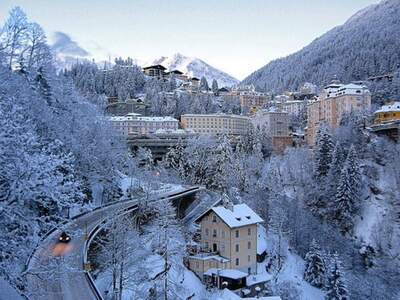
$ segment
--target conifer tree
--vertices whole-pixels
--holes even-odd
[[[326,300],[346,300],[350,299],[346,284],[344,278],[341,268],[341,263],[336,253],[333,258],[333,264],[329,276],[328,280],[327,289]]]
[[[354,145],[351,145],[347,156],[347,162],[349,170],[349,173],[350,183],[354,190],[354,192],[357,196],[360,190],[361,182],[362,179],[359,167],[359,163],[356,150],[355,149]]]
[[[214,94],[214,95],[218,96],[218,89],[219,91],[218,82],[214,79],[213,78],[212,85],[212,90]]]
[[[348,164],[346,160],[346,163],[342,171],[340,176],[340,180],[338,185],[334,203],[333,204],[334,219],[338,222],[343,232],[349,232],[353,226],[353,214],[355,211],[357,196],[354,192],[351,181]]]
[[[304,275],[304,279],[312,285],[319,288],[323,287],[325,285],[326,277],[326,269],[324,260],[322,256],[320,248],[314,238],[313,240],[310,249],[305,258],[306,263]]]
[[[203,76],[202,75],[200,82],[200,90],[204,91],[208,91],[209,89],[209,87],[207,79]]]
[[[332,160],[332,154],[334,146],[333,144],[332,137],[326,125],[321,125],[318,130],[316,139],[315,160],[315,176],[320,179],[325,177],[328,173]]]
[[[341,173],[344,164],[346,159],[346,156],[345,151],[341,143],[338,141],[335,145],[332,155],[332,160],[330,166],[328,175],[329,179],[330,189],[330,195],[334,196],[336,192]]]
[[[212,185],[216,188],[221,191],[226,192],[228,187],[228,177],[231,169],[232,149],[229,139],[226,135],[222,135],[219,140],[217,149],[215,151],[215,160],[213,164],[215,168],[215,170],[212,175]]]

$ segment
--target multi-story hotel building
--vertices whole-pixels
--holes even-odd
[[[352,111],[358,111],[369,110],[371,107],[371,95],[366,86],[358,84],[349,84],[345,85],[341,84],[337,81],[333,81],[330,85],[326,86],[316,101],[309,103],[307,108],[308,118],[306,134],[307,143],[314,146],[317,130],[322,123],[325,123],[333,129],[337,128],[341,118],[344,113]]]
[[[245,116],[224,114],[186,114],[181,116],[181,124],[182,128],[201,134],[218,135],[218,134],[239,135],[243,135],[247,134],[248,130],[251,125],[250,118]]]
[[[252,118],[252,122],[254,127],[265,131],[269,137],[271,137],[272,142],[274,150],[280,152],[284,151],[288,146],[292,145],[293,141],[289,133],[289,115],[286,111],[273,107],[269,108],[258,111]]]
[[[171,117],[144,117],[139,114],[133,113],[124,116],[114,116],[109,118],[114,128],[116,128],[122,135],[126,136],[130,134],[148,134],[155,133],[159,130],[165,130],[163,131],[173,130],[177,130],[179,125],[178,120]]]
[[[270,99],[269,96],[263,93],[256,92],[252,91],[247,91],[245,92],[241,92],[240,95],[240,102],[242,113],[251,114],[253,114],[258,111],[258,110],[266,107]]]
[[[276,137],[289,136],[289,114],[285,111],[274,108],[269,108],[271,109],[266,109],[258,111],[252,118],[252,122],[255,127],[266,131],[268,135],[272,137]]]

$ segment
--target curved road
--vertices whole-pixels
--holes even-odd
[[[27,273],[28,289],[31,295],[29,299],[60,299],[77,300],[102,299],[96,294],[96,290],[88,275],[83,269],[83,264],[86,248],[87,235],[93,231],[104,221],[129,210],[133,211],[137,208],[138,199],[129,201],[120,202],[100,208],[80,216],[63,226],[63,229],[71,235],[71,242],[67,244],[58,243],[58,238],[61,232],[57,230],[44,239],[32,256],[28,264]],[[191,187],[164,193],[154,196],[150,196],[149,201],[155,201],[167,198],[171,200],[195,193],[201,189],[201,187]]]

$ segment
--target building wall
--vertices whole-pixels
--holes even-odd
[[[400,111],[389,111],[385,112],[376,113],[374,122],[377,124],[381,124],[381,123],[393,121],[398,120],[400,120]]]
[[[203,218],[200,223],[201,229],[201,243],[203,251],[212,251],[216,248],[212,247],[215,243],[217,252],[222,256],[227,258],[230,260],[228,268],[239,269],[245,272],[248,272],[248,268],[251,268],[250,272],[256,272],[257,238],[257,224],[235,228],[230,228],[212,211]],[[236,264],[236,259],[239,259],[238,264]],[[238,236],[237,238],[236,231],[238,231]],[[237,252],[237,244],[239,248]]]
[[[278,112],[260,111],[252,118],[253,126],[263,129],[264,128],[267,132],[269,136],[274,137],[285,137],[289,136],[289,116],[287,112]]]
[[[188,266],[190,270],[194,271],[200,278],[202,278],[204,273],[211,268],[229,269],[229,262],[221,262],[216,259],[210,259],[204,260],[206,259],[201,259],[191,256],[190,256],[188,260],[189,266]]]
[[[170,118],[165,118],[139,117],[112,117],[111,122],[114,128],[118,130],[122,135],[126,136],[132,133],[147,134],[153,133],[160,129],[167,130],[178,130],[178,120]]]
[[[190,115],[181,115],[181,123],[183,128],[192,130],[197,133],[204,134],[223,134],[223,133],[231,135],[246,135],[250,125],[250,119],[247,117],[235,115],[214,114],[206,115],[197,114],[197,115],[192,114]]]
[[[317,131],[319,126],[323,123],[328,124],[333,129],[338,128],[342,115],[347,112],[354,111],[370,110],[371,104],[371,95],[368,93],[358,95],[346,94],[326,98],[320,97],[320,99],[308,105],[307,109],[308,113],[307,134],[306,138],[309,145],[314,145]]]
[[[269,100],[269,97],[265,95],[260,94],[250,92],[252,93],[241,93],[240,98],[240,103],[242,111],[243,112],[249,112],[254,113],[260,109],[266,107]]]

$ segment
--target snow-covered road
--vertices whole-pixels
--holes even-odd
[[[134,200],[121,202],[98,209],[83,215],[75,219],[63,227],[63,230],[69,233],[72,238],[70,243],[66,244],[57,243],[60,233],[59,229],[51,234],[42,242],[33,255],[28,264],[27,275],[30,299],[64,299],[73,300],[100,299],[87,274],[84,270],[84,259],[86,248],[86,237],[100,224],[104,221],[122,213],[127,210],[134,211],[139,200]],[[202,187],[183,187],[179,190],[168,191],[152,196],[150,200],[154,201],[165,198],[173,199],[182,197],[199,191]]]

